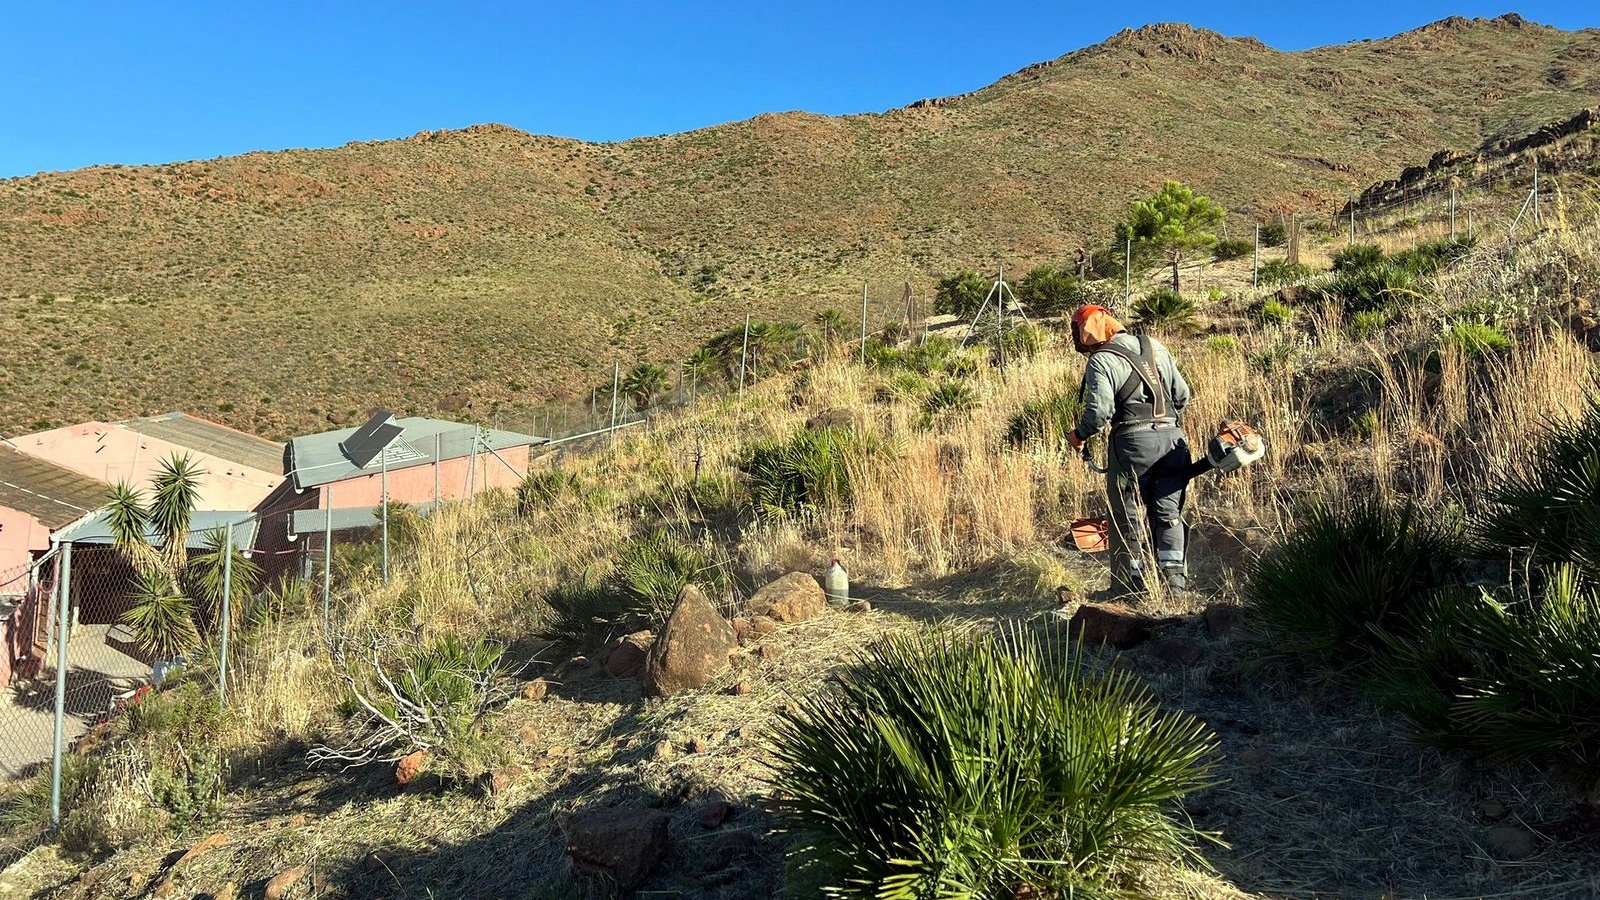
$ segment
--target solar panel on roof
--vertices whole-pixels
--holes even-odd
[[[375,459],[404,431],[403,427],[393,422],[393,414],[387,411],[380,411],[353,434],[340,444],[340,448],[356,467],[364,468]]]

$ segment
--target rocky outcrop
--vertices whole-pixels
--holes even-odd
[[[794,624],[805,621],[827,607],[826,595],[814,576],[801,572],[792,572],[768,584],[756,592],[749,603],[753,613],[766,616],[779,623]]]
[[[579,875],[611,879],[619,893],[626,894],[636,890],[650,878],[667,852],[669,841],[669,816],[663,811],[644,809],[601,808],[580,812],[567,821],[567,853]]]

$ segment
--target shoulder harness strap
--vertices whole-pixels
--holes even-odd
[[[1140,384],[1147,389],[1152,399],[1152,415],[1156,420],[1168,417],[1169,393],[1161,377],[1152,342],[1148,336],[1140,335],[1137,339],[1141,350],[1137,355],[1108,343],[1095,351],[1112,353],[1126,360],[1131,365],[1135,378],[1131,378],[1118,389],[1117,398],[1119,405],[1130,399]]]

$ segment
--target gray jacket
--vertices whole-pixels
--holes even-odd
[[[1131,377],[1136,377],[1131,362],[1114,353],[1102,352],[1091,354],[1085,373],[1083,394],[1084,410],[1075,432],[1078,438],[1087,440],[1112,420],[1115,414],[1115,398],[1120,387]],[[1191,399],[1190,388],[1166,347],[1154,338],[1150,338],[1159,371],[1171,397],[1174,415],[1180,416]],[[1108,343],[1137,356],[1140,348],[1138,338],[1124,332],[1114,335]]]

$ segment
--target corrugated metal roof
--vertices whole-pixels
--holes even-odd
[[[30,515],[45,527],[53,530],[71,523],[103,505],[108,490],[105,484],[43,459],[23,453],[0,443],[0,505]]]
[[[337,482],[352,477],[379,473],[386,466],[391,471],[469,456],[474,452],[473,434],[478,434],[477,452],[486,452],[545,442],[545,438],[497,429],[479,428],[460,423],[422,417],[408,417],[394,421],[405,430],[386,450],[364,468],[356,467],[339,445],[356,432],[357,428],[348,428],[291,438],[286,458],[295,487],[301,489]]]
[[[257,530],[257,523],[251,511],[193,511],[190,520],[190,529],[186,543],[190,550],[204,549],[207,545],[207,534],[214,529],[224,528],[229,521],[234,523],[234,544],[239,550],[252,550]],[[100,510],[88,519],[55,535],[55,540],[77,544],[112,544],[113,538],[109,523],[109,510]],[[159,535],[153,531],[146,535],[149,542],[155,545]]]
[[[293,511],[290,522],[290,533],[295,535],[322,534],[327,530],[340,531],[381,527],[381,520],[378,506],[326,509],[303,509]],[[436,505],[431,502],[408,506],[423,515],[429,514]]]
[[[117,424],[139,433],[270,473],[278,474],[282,472],[284,461],[284,446],[280,444],[203,419],[180,412],[172,412],[164,415],[130,420]]]

